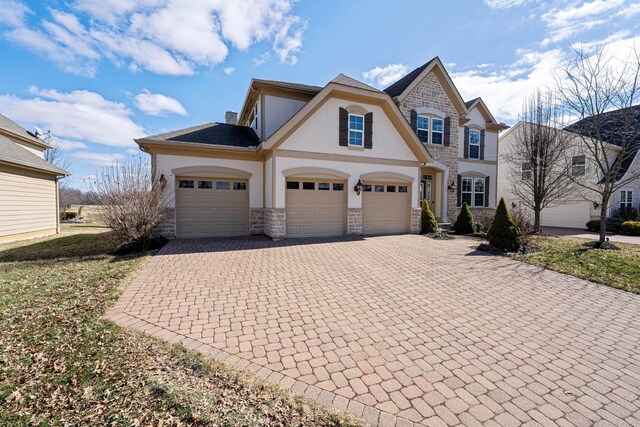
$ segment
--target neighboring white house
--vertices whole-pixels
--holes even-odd
[[[44,159],[44,150],[50,147],[45,143],[0,113],[0,242],[5,242],[49,235],[59,232],[58,196],[58,179],[69,174]]]
[[[494,209],[497,177],[497,132],[507,126],[497,124],[480,99],[465,104],[437,57],[382,91],[341,74],[323,87],[258,79],[252,79],[239,115],[228,112],[224,123],[211,123],[135,140],[140,147],[151,155],[154,174],[169,196],[165,235],[173,237],[198,237],[264,234],[274,238],[402,233],[419,232],[420,204],[423,197],[428,199],[439,220],[445,223],[455,218],[458,204],[467,199],[478,209]]]
[[[552,207],[544,208],[541,213],[541,225],[546,226],[584,229],[588,220],[600,218],[600,195],[595,192],[579,188],[575,191],[567,193],[567,197],[557,201]],[[499,140],[498,197],[504,197],[509,206],[522,206],[522,202],[514,195],[512,190],[515,179],[525,179],[527,174],[526,165],[520,165],[520,170],[513,170],[518,165],[512,165],[507,159],[511,150],[517,150],[518,135],[524,124],[519,122],[501,136]],[[566,130],[563,134],[574,142],[571,145],[573,152],[571,157],[567,159],[567,166],[571,168],[573,174],[582,178],[588,187],[596,187],[601,180],[600,171],[594,165],[589,150],[585,149],[583,138]],[[614,194],[608,207],[609,215],[613,214],[621,207],[631,207],[640,208],[640,179],[635,179]],[[618,182],[640,174],[640,134],[635,154],[622,164]],[[612,141],[606,147],[611,164],[616,159],[621,149]],[[640,112],[640,106],[632,107]],[[572,130],[572,126],[564,129]]]

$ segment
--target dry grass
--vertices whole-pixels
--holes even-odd
[[[71,205],[69,209],[66,210],[69,212],[78,212],[80,206],[82,206],[82,215],[87,222],[99,224],[103,224],[100,215],[104,209],[103,205]]]
[[[103,228],[65,226],[61,236],[4,245],[0,245],[0,352],[0,425],[176,425],[335,426],[364,425],[360,420],[306,400],[261,380],[251,373],[236,370],[203,355],[118,326],[102,318],[104,311],[117,297],[125,280],[150,254],[117,257],[112,255],[113,243]]]

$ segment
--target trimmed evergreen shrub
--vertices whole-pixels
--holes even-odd
[[[497,208],[495,216],[492,225],[487,234],[487,238],[490,244],[500,249],[506,250],[510,252],[517,252],[522,246],[522,237],[521,232],[511,217],[507,209],[506,204],[502,197]]]
[[[621,227],[625,220],[618,217],[611,217],[606,219],[606,230],[607,232],[616,233],[620,233]]]
[[[600,229],[600,225],[601,221],[599,220],[591,220],[586,223],[586,227],[588,230],[595,231],[599,231]]]
[[[462,208],[455,222],[452,227],[452,230],[457,234],[473,234],[476,230],[476,225],[474,221],[471,213],[467,204],[463,202]]]
[[[430,211],[429,204],[426,199],[422,201],[421,208],[421,234],[435,233],[438,228],[438,224],[433,213]]]
[[[640,221],[627,221],[622,224],[621,229],[622,234],[628,235],[631,236],[640,236]]]

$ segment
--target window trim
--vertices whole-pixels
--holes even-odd
[[[422,114],[418,114],[417,116],[416,123],[416,134],[421,141],[421,142],[426,143],[430,143],[430,124],[432,119],[430,116]],[[425,128],[421,128],[419,124],[421,118],[427,120],[427,127]],[[426,141],[422,141],[418,133],[420,131],[426,132]]]
[[[586,171],[586,156],[584,155],[574,155],[576,156],[572,156],[571,163],[571,175],[574,176],[580,176],[585,175]],[[575,164],[576,157],[577,158],[582,158],[583,162],[582,164]],[[580,173],[576,173],[575,168],[577,167],[582,167],[582,169]]]
[[[348,147],[364,148],[364,137],[365,117],[363,114],[353,113],[348,113]],[[362,130],[356,129],[351,128],[351,116],[362,118]],[[351,139],[351,132],[359,133],[361,136],[361,145],[352,144]]]
[[[461,205],[464,201],[464,194],[469,194],[471,203],[468,203],[469,208],[485,208],[486,199],[485,201],[486,193],[486,177],[483,178],[471,176],[466,177],[462,176],[461,179],[461,197],[460,199]],[[481,206],[476,204],[476,192],[475,187],[476,181],[483,181],[482,202]],[[464,184],[465,180],[471,180],[471,191],[464,191]]]
[[[634,190],[630,188],[626,188],[628,189],[621,189],[620,192],[619,208],[626,208],[633,207]],[[630,199],[627,203],[626,198],[624,202],[623,203],[623,198],[622,194],[624,193],[630,193],[631,198]]]
[[[431,123],[431,130],[429,134],[429,139],[431,144],[437,146],[444,146],[444,138],[445,120],[441,118],[436,117],[432,117],[430,121]],[[442,124],[442,131],[438,131],[434,130],[434,126],[433,125],[435,120],[439,120]],[[441,143],[434,143],[433,140],[433,134],[434,134],[437,133],[441,135]]]
[[[468,159],[480,160],[480,156],[481,136],[481,129],[469,128],[469,146]],[[477,153],[477,157],[472,157],[471,154],[471,146],[474,146],[478,147]],[[472,133],[477,133],[478,137],[477,143],[473,143],[471,137]]]

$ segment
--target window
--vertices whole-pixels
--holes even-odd
[[[216,184],[216,189],[219,190],[229,190],[230,188],[230,182],[226,181],[217,181]]]
[[[521,168],[521,174],[522,180],[531,180],[533,177],[533,168],[532,163],[522,163]]]
[[[322,183],[322,182],[318,184],[318,190],[324,190],[326,191],[330,190],[331,186],[330,183]]]
[[[333,191],[344,191],[344,184],[342,183],[333,183]]]
[[[212,189],[212,181],[198,181],[198,188],[201,189]]]
[[[314,190],[315,188],[315,182],[303,182],[303,190]]]
[[[363,186],[363,190],[361,191],[366,192],[371,192],[372,190],[372,185],[364,184]]]
[[[433,175],[429,174],[422,174],[421,179],[424,180],[431,180],[433,179]]]
[[[300,187],[300,183],[298,182],[291,181],[287,181],[287,189],[293,189],[298,190]]]
[[[416,130],[418,138],[424,143],[429,143],[429,117],[423,116],[417,116],[417,130]]]
[[[363,147],[364,131],[364,116],[355,114],[349,114],[349,136],[348,145],[355,147]]]
[[[586,166],[586,159],[585,155],[580,155],[572,157],[571,172],[573,176],[578,176],[583,175],[585,174]]]
[[[461,203],[466,203],[470,207],[485,207],[485,178],[462,178],[461,199]]]
[[[474,129],[469,129],[469,158],[474,159],[480,159],[480,139],[481,131]]]
[[[246,190],[246,183],[238,182],[234,182],[233,190]]]
[[[250,119],[250,127],[257,133],[255,134],[259,134],[258,130],[259,124],[258,105],[257,102],[251,114]]]
[[[384,192],[384,185],[375,185],[375,192]]]
[[[620,204],[620,208],[629,208],[633,206],[633,190],[621,190]]]
[[[194,188],[194,181],[192,180],[179,180],[179,188]]]
[[[408,189],[408,187],[406,186],[399,186],[398,189],[400,193],[407,193]]]
[[[387,192],[392,193],[392,192],[396,192],[396,186],[392,186],[391,185],[387,186]]]
[[[432,128],[431,143],[435,145],[443,145],[444,120],[436,118],[431,119]]]

